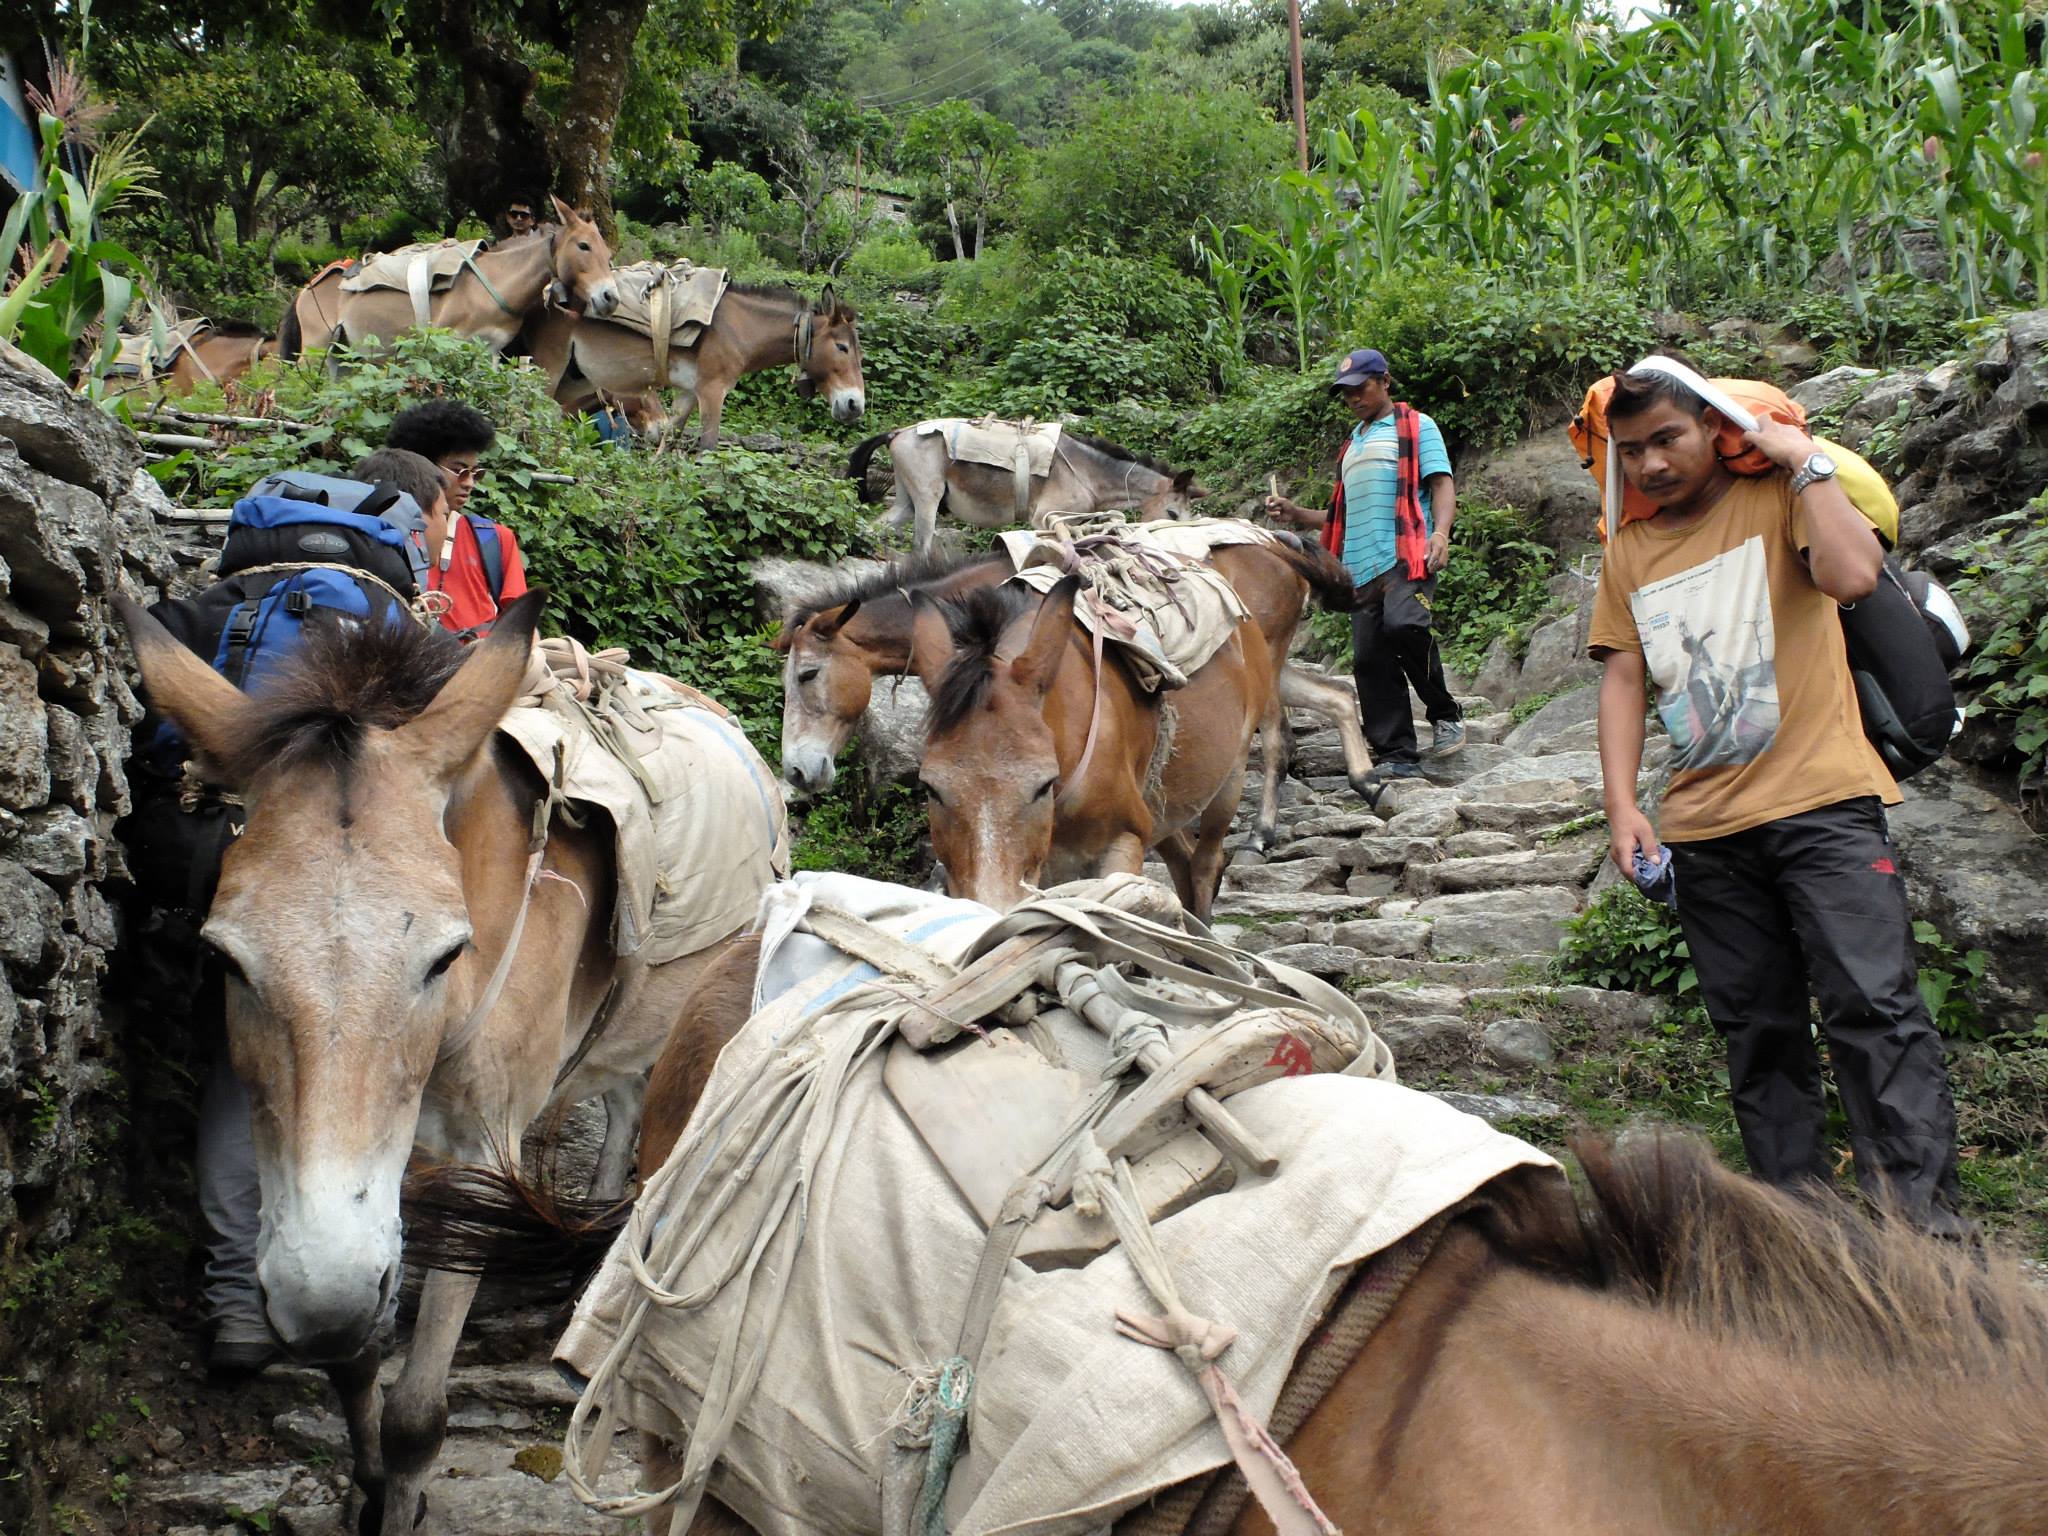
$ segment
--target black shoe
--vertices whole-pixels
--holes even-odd
[[[216,1336],[208,1348],[206,1364],[209,1377],[218,1381],[234,1381],[253,1376],[281,1358],[281,1352],[274,1340]]]

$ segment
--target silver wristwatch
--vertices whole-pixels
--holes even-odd
[[[1795,497],[1814,483],[1833,478],[1837,472],[1837,466],[1834,460],[1822,451],[1809,455],[1790,481],[1790,493]]]

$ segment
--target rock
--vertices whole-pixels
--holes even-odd
[[[1761,348],[1766,340],[1766,329],[1757,321],[1744,317],[1730,317],[1711,323],[1707,329],[1708,335],[1714,340],[1730,346],[1740,346],[1744,345]]]
[[[1590,788],[1597,793],[1603,779],[1597,751],[1558,752],[1539,757],[1517,757],[1474,778],[1464,786],[1469,797],[1477,792],[1517,782],[1538,782],[1553,786],[1558,780],[1570,779],[1582,789]],[[1557,798],[1553,790],[1540,798]]]
[[[1355,836],[1289,836],[1276,844],[1263,859],[1252,861],[1278,864],[1305,861],[1326,861],[1344,865],[1347,861]]]
[[[1460,492],[1468,489],[1497,504],[1511,506],[1538,523],[1544,542],[1563,550],[1595,540],[1599,514],[1599,490],[1564,430],[1553,430],[1530,437],[1505,452],[1489,455],[1459,470]]]
[[[275,1416],[271,1422],[272,1433],[282,1442],[303,1453],[339,1458],[347,1454],[349,1446],[347,1424],[338,1414],[315,1408],[299,1408]]]
[[[1430,951],[1433,958],[1462,959],[1516,956],[1549,955],[1555,952],[1565,931],[1563,916],[1528,914],[1509,916],[1493,914],[1460,914],[1437,917],[1431,926]]]
[[[1333,942],[1365,956],[1379,957],[1398,956],[1419,956],[1423,951],[1430,936],[1430,924],[1420,921],[1393,919],[1369,919],[1337,923],[1333,931]]]
[[[1840,413],[1869,386],[1869,381],[1880,377],[1878,370],[1843,365],[1791,385],[1786,391],[1787,396],[1806,409],[1810,416]]]
[[[1763,351],[1765,358],[1779,375],[1805,375],[1820,364],[1821,352],[1809,342],[1793,334],[1781,332],[1765,344]]]
[[[1578,910],[1579,898],[1574,890],[1562,886],[1527,885],[1516,888],[1440,895],[1414,903],[1409,914],[1419,918],[1441,919],[1446,917],[1476,915],[1491,919],[1526,916],[1570,916]]]
[[[1348,860],[1353,868],[1377,869],[1398,868],[1433,862],[1441,855],[1441,844],[1433,838],[1412,836],[1381,835],[1354,839]]]
[[[1334,809],[1319,806],[1309,808],[1291,824],[1292,835],[1297,838],[1350,837],[1381,830],[1384,825],[1379,816],[1365,809]]]
[[[451,1406],[464,1402],[544,1411],[574,1407],[580,1394],[549,1366],[534,1364],[460,1366],[449,1372],[449,1394]]]
[[[1901,787],[1906,801],[1888,813],[1913,916],[1929,921],[1960,951],[1981,947],[1990,956],[1980,995],[1985,1016],[2003,1027],[2027,1029],[2036,1015],[2048,1011],[2048,848],[2009,805],[1976,782],[1967,770],[1945,761],[1928,768]]]
[[[1228,868],[1225,877],[1225,889],[1234,891],[1287,893],[1300,892],[1320,887],[1333,888],[1342,880],[1343,867],[1333,858],[1300,858],[1258,866]]]
[[[1505,832],[1489,830],[1459,832],[1444,841],[1444,853],[1451,858],[1485,857],[1517,851],[1521,845],[1517,838]]]
[[[856,730],[870,786],[894,782],[914,785],[922,758],[928,696],[922,683],[916,677],[907,676],[895,679],[876,679],[869,707]]]
[[[1544,694],[1555,694],[1598,679],[1601,668],[1586,655],[1586,627],[1591,613],[1582,610],[1551,621],[1532,631],[1514,692],[1516,701]]]
[[[1473,801],[1460,806],[1461,819],[1473,827],[1513,833],[1527,833],[1570,825],[1593,813],[1586,810],[1583,803],[1556,802],[1508,803]]]
[[[50,795],[47,708],[39,695],[37,669],[13,644],[0,644],[0,804],[14,809],[43,804]]]
[[[1350,976],[1366,956],[1358,949],[1341,944],[1290,944],[1265,951],[1264,958],[1275,963],[1287,965],[1320,977],[1341,979]]]
[[[1502,744],[1515,751],[1539,755],[1549,749],[1561,734],[1597,721],[1599,690],[1596,685],[1572,688],[1552,698],[1510,731]]]
[[[57,895],[22,864],[0,859],[0,959],[21,971],[40,972],[53,948],[61,926],[62,910]]]
[[[1400,878],[1397,872],[1390,871],[1352,873],[1345,883],[1346,893],[1354,897],[1371,898],[1392,896],[1399,888]]]
[[[23,460],[45,474],[85,487],[105,502],[113,500],[128,490],[142,460],[139,442],[114,417],[83,400],[33,358],[4,342],[0,342],[0,439],[11,440]]]
[[[1496,1019],[1485,1025],[1480,1033],[1482,1047],[1487,1057],[1497,1065],[1510,1070],[1537,1070],[1552,1063],[1556,1056],[1548,1030],[1539,1020],[1523,1018]]]
[[[1458,785],[1480,774],[1514,760],[1516,754],[1503,745],[1468,742],[1464,747],[1448,757],[1423,757],[1421,764],[1424,778],[1430,783],[1439,786]]]
[[[1446,1013],[1371,1019],[1375,1030],[1394,1052],[1397,1070],[1405,1076],[1418,1070],[1468,1067],[1476,1050],[1477,1029],[1471,1022],[1456,1014]]]
[[[1498,1127],[1511,1120],[1554,1120],[1564,1118],[1566,1112],[1562,1106],[1543,1098],[1440,1090],[1433,1095],[1443,1102],[1465,1113],[1475,1115]]]
[[[1236,893],[1225,890],[1217,899],[1213,914],[1219,918],[1318,917],[1339,918],[1369,916],[1376,909],[1378,899],[1314,892],[1297,894],[1245,892]]]
[[[195,1471],[148,1485],[143,1491],[143,1502],[157,1519],[233,1520],[243,1512],[261,1512],[282,1502],[300,1470],[295,1466],[245,1468],[227,1472]]]
[[[1553,886],[1564,883],[1582,882],[1592,876],[1600,851],[1562,848],[1554,851],[1526,850],[1480,858],[1449,859],[1434,865],[1410,865],[1404,878],[1407,888],[1423,896],[1444,892],[1490,891],[1517,885]]]
[[[1510,640],[1503,636],[1494,641],[1485,654],[1479,671],[1473,680],[1473,689],[1494,705],[1511,704],[1517,697],[1521,663]]]
[[[1520,956],[1505,956],[1486,959],[1443,961],[1428,957],[1387,956],[1367,958],[1356,979],[1365,984],[1407,982],[1460,989],[1507,986],[1524,978],[1530,967],[1529,958]]]
[[[1448,836],[1460,828],[1458,807],[1452,803],[1406,809],[1390,818],[1385,825],[1386,835],[1434,839]]]
[[[1405,1018],[1460,1013],[1467,995],[1463,989],[1445,986],[1378,985],[1362,989],[1355,994],[1358,1003],[1375,1022],[1382,1018]]]
[[[1468,994],[1472,1006],[1506,1011],[1540,1006],[1546,1012],[1570,1014],[1589,1023],[1620,1031],[1642,1030],[1655,1023],[1664,1005],[1658,999],[1636,993],[1573,985],[1560,987],[1477,989]]]
[[[1278,921],[1244,927],[1237,946],[1251,953],[1265,953],[1276,947],[1306,943],[1311,939],[1310,924],[1298,921]]]

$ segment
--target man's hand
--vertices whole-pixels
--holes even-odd
[[[1264,503],[1264,509],[1268,517],[1278,522],[1293,523],[1298,521],[1303,509],[1287,498],[1276,494],[1269,494]]]
[[[1618,813],[1610,813],[1611,855],[1618,869],[1634,880],[1633,857],[1638,848],[1653,862],[1659,862],[1668,855],[1660,848],[1652,825],[1637,806],[1632,805]]]
[[[1812,437],[1800,428],[1769,418],[1763,418],[1758,430],[1743,433],[1744,441],[1761,452],[1778,467],[1796,473],[1809,457],[1820,450]]]
[[[1450,544],[1448,530],[1439,529],[1431,533],[1427,543],[1426,554],[1426,570],[1433,575],[1442,571],[1448,562]]]

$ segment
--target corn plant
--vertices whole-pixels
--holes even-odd
[[[1319,297],[1335,270],[1344,223],[1326,178],[1289,172],[1281,179],[1279,227],[1270,231],[1247,225],[1237,226],[1237,233],[1248,243],[1255,269],[1272,307],[1280,308],[1292,319],[1298,368],[1305,373],[1310,368],[1309,315],[1317,309]]]
[[[98,234],[105,215],[132,198],[156,195],[149,185],[155,172],[137,150],[142,128],[96,146],[81,173],[70,168],[67,151],[81,144],[85,110],[76,77],[61,73],[44,105],[74,109],[65,115],[48,109],[39,112],[41,184],[17,198],[0,227],[0,252],[27,251],[20,273],[0,297],[0,335],[63,377],[82,372],[85,391],[96,396],[120,345],[120,323],[136,297],[141,261],[123,246]]]

